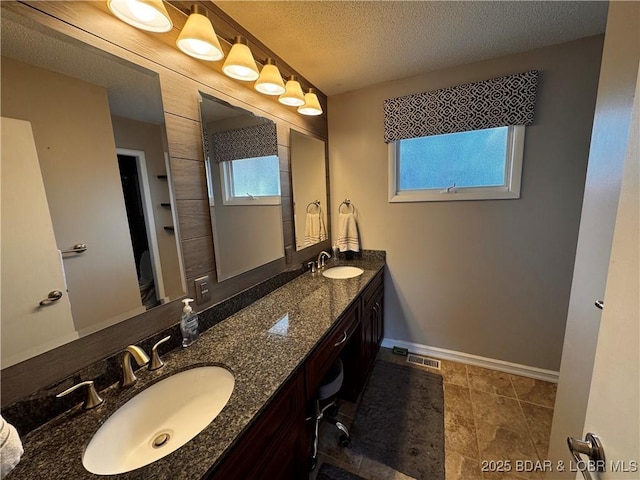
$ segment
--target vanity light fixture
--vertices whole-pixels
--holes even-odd
[[[257,66],[250,50],[246,39],[241,36],[236,36],[232,47],[222,68],[224,74],[237,80],[246,81],[253,81],[259,78],[259,72]]]
[[[180,50],[186,54],[195,58],[208,61],[217,61],[222,59],[224,55],[212,24],[206,15],[206,9],[199,5],[192,5],[190,14],[177,40],[177,45]]]
[[[152,32],[160,33],[170,31],[173,25],[162,0],[108,0],[107,4],[110,11],[118,18],[128,24],[140,29]]]
[[[285,91],[278,99],[279,102],[285,105],[292,106],[300,106],[304,105],[305,101],[304,94],[302,90],[301,86],[296,75],[291,75],[287,81],[285,87]]]
[[[320,105],[316,92],[315,88],[309,88],[305,94],[304,97],[305,102],[304,105],[298,107],[297,111],[301,114],[306,115],[322,115],[323,111]]]
[[[258,79],[255,84],[254,88],[261,93],[268,95],[280,95],[285,93],[285,86],[282,77],[274,59],[271,58],[267,58]]]

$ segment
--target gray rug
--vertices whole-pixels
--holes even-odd
[[[408,366],[378,360],[374,367],[351,429],[352,439],[351,449],[360,454],[419,480],[445,480],[444,431],[444,396],[441,376]]]
[[[317,480],[364,480],[363,478],[357,475],[353,474],[331,464],[323,463],[320,468],[318,473]]]

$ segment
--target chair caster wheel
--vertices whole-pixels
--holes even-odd
[[[350,437],[344,434],[341,434],[338,440],[340,446],[343,447],[347,447],[350,445],[351,441]]]
[[[310,471],[316,470],[315,469],[317,465],[317,460],[316,458],[312,458],[310,464],[309,472]]]

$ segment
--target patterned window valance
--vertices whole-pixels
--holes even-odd
[[[274,122],[269,122],[253,126],[232,130],[217,132],[211,134],[211,145],[209,145],[214,161],[220,163],[220,162],[274,155],[277,155],[277,139],[276,126]]]
[[[404,139],[514,125],[529,125],[533,122],[538,76],[538,70],[531,71],[453,87],[384,100],[384,141],[388,143]]]

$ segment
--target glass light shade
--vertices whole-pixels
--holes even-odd
[[[228,76],[237,80],[246,81],[253,81],[259,78],[259,72],[254,59],[245,39],[239,36],[235,38],[235,42],[231,49],[223,66],[222,71]]]
[[[178,38],[177,43],[178,48],[186,54],[195,58],[208,61],[214,61],[221,60],[224,56],[223,52],[210,20],[204,15],[197,11],[192,11],[187,21]]]
[[[108,0],[108,8],[116,17],[128,24],[143,30],[159,33],[170,31],[173,25],[162,0]]]
[[[304,105],[305,101],[304,94],[296,76],[291,76],[288,80],[285,87],[285,92],[278,99],[279,102],[285,105],[292,106],[300,106]]]
[[[307,115],[321,115],[323,112],[321,107],[317,96],[314,89],[310,88],[304,96],[305,103],[297,109],[300,114]]]
[[[261,93],[268,95],[282,95],[285,91],[285,86],[279,70],[275,63],[275,60],[268,58],[264,66],[263,67],[259,77],[255,84],[254,88]]]

